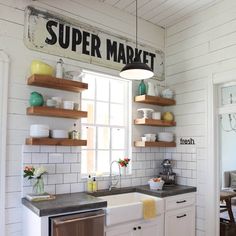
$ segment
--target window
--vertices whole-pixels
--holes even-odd
[[[114,77],[86,71],[82,81],[88,84],[89,88],[81,94],[81,99],[82,110],[88,110],[88,117],[81,120],[82,139],[88,139],[87,146],[82,148],[81,155],[81,169],[82,174],[94,174],[101,175],[108,174],[111,161],[128,156],[130,157],[129,152],[130,134],[129,130],[130,104],[130,84],[131,82]]]

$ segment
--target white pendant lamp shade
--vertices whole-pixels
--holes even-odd
[[[153,77],[154,74],[152,70],[145,64],[138,61],[135,61],[129,64],[126,64],[120,72],[120,76],[123,78],[133,80],[137,80],[148,79],[152,77]]]
[[[133,80],[137,80],[148,79],[154,76],[154,74],[151,68],[146,64],[141,62],[140,58],[136,55],[135,56],[134,60],[132,63],[128,64],[125,65],[120,72],[120,76],[123,78]],[[136,49],[137,49],[138,42],[137,44],[138,26],[138,19],[137,12],[138,8],[137,4],[137,0],[136,1]],[[134,51],[136,52],[136,50]]]

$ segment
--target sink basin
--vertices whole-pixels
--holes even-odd
[[[108,205],[106,209],[106,225],[108,226],[117,224],[130,221],[143,219],[143,207],[142,200],[147,199],[154,199],[155,201],[157,215],[163,214],[164,210],[164,202],[162,198],[154,197],[149,195],[136,192],[130,192],[132,193],[128,193],[112,195],[100,197],[101,199],[106,200]]]

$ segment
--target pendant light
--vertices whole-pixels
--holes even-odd
[[[133,62],[127,64],[121,69],[120,74],[121,77],[126,79],[135,80],[140,80],[147,79],[153,77],[154,74],[151,68],[146,64],[141,62],[141,61],[139,57],[136,52],[136,51],[138,47],[137,37],[138,33],[138,21],[137,10],[138,12],[137,0],[136,1],[136,47],[135,54],[136,54],[134,59]]]

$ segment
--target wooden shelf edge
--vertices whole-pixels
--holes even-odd
[[[149,142],[138,141],[134,141],[134,146],[137,147],[176,147],[176,143],[174,142]]]
[[[52,76],[33,74],[35,75],[31,75],[28,79],[27,84],[30,85],[36,86],[49,88],[62,90],[76,92],[80,92],[84,90],[88,89],[88,84],[82,82],[64,79],[57,78]]]
[[[28,107],[27,110],[27,115],[39,116],[56,117],[61,118],[65,118],[76,119],[83,118],[87,117],[87,112],[85,111],[73,110],[58,108],[54,108],[42,106],[37,106],[39,107]]]
[[[65,139],[47,138],[27,138],[25,142],[26,145],[46,145],[63,146],[86,146],[87,144],[87,140],[81,140]]]
[[[162,120],[148,119],[142,118],[140,119],[135,119],[134,122],[135,125],[141,125],[156,126],[167,127],[176,126],[176,122],[174,121],[166,121]]]
[[[171,106],[176,104],[176,101],[174,99],[170,99],[156,96],[142,95],[138,95],[140,96],[135,96],[134,101],[139,103],[143,103],[156,105],[163,106]]]

